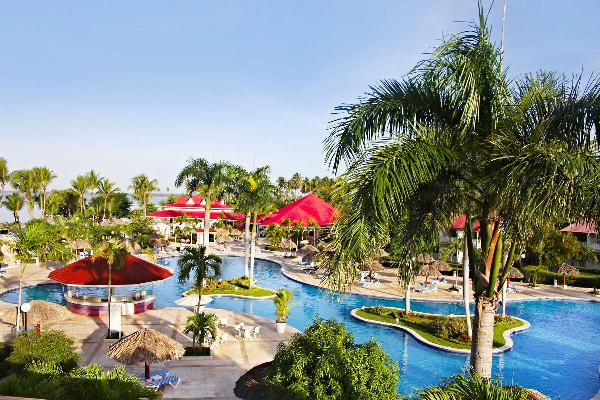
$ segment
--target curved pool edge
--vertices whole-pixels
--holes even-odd
[[[395,328],[404,331],[408,333],[419,342],[435,349],[458,354],[470,354],[470,349],[459,349],[441,345],[431,342],[420,335],[420,334],[408,327],[380,321],[376,321],[365,318],[358,315],[357,311],[367,307],[361,307],[351,310],[350,314],[355,318],[363,322],[371,324],[385,326]],[[505,352],[513,348],[514,342],[512,339],[512,334],[522,332],[527,330],[532,326],[527,320],[517,317],[511,317],[523,322],[523,325],[506,330],[503,334],[505,341],[505,345],[501,347],[492,350],[493,355]],[[461,317],[458,315],[452,315],[450,316],[442,314],[421,313],[419,314],[432,315],[437,315],[449,317]],[[393,309],[402,310],[404,309],[395,307],[385,307]]]

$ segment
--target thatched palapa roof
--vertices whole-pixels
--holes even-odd
[[[430,264],[434,262],[434,260],[432,256],[428,254],[424,253],[418,253],[416,256],[416,261],[417,263],[422,265],[426,264]]]
[[[134,365],[142,363],[158,363],[180,358],[185,353],[185,349],[181,344],[167,336],[153,329],[144,328],[129,335],[109,346],[107,355],[117,361],[127,365]]]
[[[509,274],[509,278],[512,279],[519,279],[524,278],[524,274],[518,269],[514,267],[511,267]]]
[[[31,308],[27,315],[29,324],[35,324],[40,323],[41,325],[45,325],[65,320],[73,315],[66,307],[55,303],[39,300],[29,301]],[[16,307],[12,307],[0,315],[0,320],[1,320],[7,323],[14,324],[16,320]]]
[[[560,274],[569,275],[576,275],[580,273],[580,271],[575,267],[571,265],[564,263],[560,264],[560,265],[553,268],[553,272],[556,272]]]
[[[85,249],[91,249],[92,247],[90,243],[82,239],[76,239],[72,241],[71,241],[69,245],[70,248],[74,250]]]
[[[304,246],[298,250],[297,254],[301,256],[303,256],[307,254],[313,252],[317,252],[317,254],[320,250],[316,247],[309,244]]]
[[[311,262],[315,261],[316,257],[319,253],[320,252],[311,252],[307,254],[302,258],[303,263],[304,262]]]
[[[385,270],[385,269],[382,264],[377,261],[370,261],[372,262],[367,262],[360,265],[359,269],[363,271],[367,271],[376,272]]]

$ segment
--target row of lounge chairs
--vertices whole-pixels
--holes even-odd
[[[422,283],[418,283],[413,290],[414,292],[423,293],[436,293],[438,289],[437,284],[433,282],[427,287]]]

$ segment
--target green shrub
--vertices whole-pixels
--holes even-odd
[[[60,366],[63,371],[69,371],[76,367],[79,361],[79,357],[75,351],[74,340],[61,331],[47,331],[39,334],[35,331],[29,331],[13,340],[13,349],[10,355],[6,360],[14,367],[19,369],[34,361],[39,361]]]
[[[373,340],[367,343],[355,344],[353,335],[345,329],[344,325],[333,320],[325,321],[318,319],[306,329],[304,334],[295,334],[288,344],[281,344],[272,364],[268,367],[265,382],[271,391],[271,399],[285,399],[306,400],[319,398],[332,400],[353,399],[374,400],[399,398],[396,392],[399,371],[396,363],[386,354],[378,343]]]
[[[0,343],[0,378],[2,378],[6,376],[10,373],[10,365],[6,360],[6,359],[10,354],[12,350],[12,346],[9,345],[4,343]]]
[[[464,320],[456,318],[444,317],[433,317],[430,327],[432,333],[443,338],[450,339],[458,340],[468,342],[469,340]]]
[[[593,288],[596,287],[600,287],[600,274],[588,273],[582,273],[578,275],[567,275],[567,284],[572,286]],[[557,280],[559,284],[562,284],[564,275],[539,268],[537,268],[536,283],[548,284],[552,284],[555,279]],[[536,266],[529,266],[524,269],[525,279],[529,279],[528,272],[530,267],[536,268]]]
[[[417,394],[413,399],[416,400],[472,400],[476,399],[497,400],[529,400],[530,396],[525,389],[516,386],[506,387],[502,387],[498,381],[484,378],[476,374],[470,374],[466,375],[455,375],[445,379],[443,385],[431,387]]]

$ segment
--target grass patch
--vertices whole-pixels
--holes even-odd
[[[466,324],[465,317],[457,317],[435,316],[413,312],[407,316],[403,311],[382,307],[374,307],[357,310],[357,315],[365,319],[393,324],[396,324],[395,320],[398,318],[398,325],[407,327],[418,333],[422,337],[432,343],[457,349],[469,349],[471,344],[466,332]],[[494,328],[494,338],[493,347],[498,348],[504,346],[506,342],[503,335],[506,330],[516,328],[525,324],[521,321],[514,318],[497,316]]]
[[[222,280],[219,282],[215,281],[209,282],[203,291],[203,295],[226,294],[255,297],[267,297],[275,295],[276,292],[268,289],[257,287],[249,288],[249,278],[238,277],[228,280]],[[193,289],[186,292],[186,294],[190,294],[198,292],[194,289]]]

